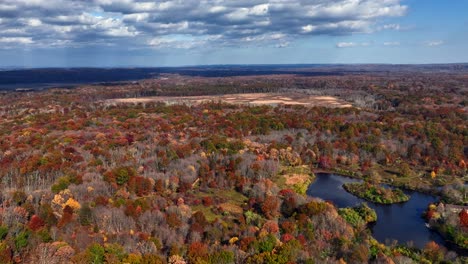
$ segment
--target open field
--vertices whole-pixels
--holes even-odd
[[[210,101],[220,101],[228,103],[237,104],[269,105],[294,105],[315,106],[343,108],[352,106],[350,103],[332,96],[312,96],[299,93],[247,93],[245,94],[230,94],[222,95],[200,96],[158,96],[134,98],[121,98],[108,100],[108,102],[117,103],[137,103],[156,102],[179,103],[198,103]]]

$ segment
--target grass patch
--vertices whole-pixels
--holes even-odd
[[[209,207],[202,205],[191,206],[192,211],[195,212],[199,211],[203,213],[207,221],[212,222],[217,218],[220,219],[222,218],[222,215],[218,214],[216,214],[211,210],[212,208],[211,206]]]
[[[223,203],[219,205],[222,211],[229,212],[231,214],[241,214],[243,213],[243,209],[240,206],[229,203]]]
[[[192,193],[195,197],[201,199],[204,197],[210,197],[214,199],[214,200],[218,200],[222,201],[220,203],[228,202],[233,204],[236,205],[241,206],[248,200],[247,197],[240,193],[232,189],[231,190],[215,189],[211,189],[211,188],[206,191],[195,190]]]
[[[309,185],[310,185],[315,178],[314,174],[311,170],[309,166],[305,165],[300,166],[285,166],[281,167],[280,172],[274,180],[278,187],[282,189],[287,188],[292,188],[296,193],[300,194],[305,195]]]
[[[242,194],[234,190],[209,189],[205,192],[197,191],[193,192],[193,195],[201,200],[202,198],[207,197],[211,197],[216,202],[211,206],[199,205],[191,206],[192,212],[200,211],[204,214],[207,220],[211,222],[217,218],[221,219],[223,214],[217,214],[211,209],[219,207],[224,211],[233,214],[242,214],[243,210],[242,208],[248,199]]]

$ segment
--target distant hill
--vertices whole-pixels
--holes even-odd
[[[443,64],[409,65],[365,64],[356,64],[352,65],[344,64],[296,64],[294,65],[221,65],[174,67],[142,68],[52,68],[30,69],[4,69],[0,70],[0,90],[19,90],[23,89],[34,90],[38,90],[53,87],[72,87],[81,84],[128,81],[158,77],[161,73],[167,73],[191,76],[214,77],[247,76],[258,75],[285,74],[292,74],[308,76],[319,76],[353,74],[380,74],[392,72],[409,72],[430,73],[439,72],[452,73],[468,72],[468,64]]]

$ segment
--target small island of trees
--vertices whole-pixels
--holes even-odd
[[[348,192],[354,195],[364,199],[375,203],[384,204],[388,204],[406,202],[411,198],[405,194],[399,189],[392,189],[383,187],[379,185],[368,182],[364,182],[362,183],[347,183],[342,186]]]

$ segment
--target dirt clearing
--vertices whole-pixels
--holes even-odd
[[[311,179],[310,175],[306,174],[293,174],[289,175],[285,175],[286,180],[285,184],[288,185],[304,184],[307,181]]]
[[[338,108],[353,107],[350,103],[332,96],[312,96],[299,93],[249,93],[247,94],[230,94],[222,95],[200,96],[182,96],[178,97],[160,96],[149,97],[113,99],[106,101],[113,103],[141,103],[154,102],[177,103],[197,104],[198,103],[210,101],[221,101],[226,103],[237,104],[266,105],[302,105],[311,107],[311,106],[334,107]]]

